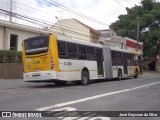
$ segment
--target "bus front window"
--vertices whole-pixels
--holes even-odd
[[[49,36],[38,36],[40,37],[35,37],[24,40],[25,49],[26,55],[35,54],[46,52],[48,51]]]

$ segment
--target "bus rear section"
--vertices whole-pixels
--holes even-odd
[[[105,78],[107,79],[118,78],[120,80],[124,78],[131,77],[137,78],[138,76],[138,75],[142,74],[143,70],[142,72],[141,58],[140,54],[138,52],[134,52],[129,50],[114,48],[106,46],[103,47],[104,59],[104,66]]]
[[[49,40],[51,39],[50,36],[37,36],[39,37],[35,37],[24,40],[22,48],[23,64],[24,71],[23,74],[24,81],[29,82],[48,82],[54,79],[56,79],[56,73],[54,70],[55,65],[54,61],[54,57],[50,49],[50,44],[48,43],[52,41]]]

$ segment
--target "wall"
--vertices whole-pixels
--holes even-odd
[[[99,35],[92,32],[90,32],[91,38],[90,36],[91,42],[98,43],[99,41],[98,42],[99,38]]]
[[[35,36],[43,34],[48,34],[48,31],[46,30],[44,30],[36,28],[30,26],[26,26],[21,24],[13,23],[11,23],[7,21],[0,20],[0,50],[9,50],[10,48],[10,34],[13,34],[18,35],[18,39],[17,50],[20,51],[21,51],[21,44],[24,39]]]
[[[88,41],[90,41],[90,30],[80,24],[73,19],[64,19],[59,21],[51,28],[51,32],[54,33],[59,33],[63,34],[63,33],[74,38],[74,39],[78,39]]]
[[[137,41],[133,39],[126,37],[125,36],[124,41],[126,45],[126,49],[134,51],[136,51],[137,47]],[[141,55],[143,53],[143,49],[142,51],[143,47],[143,43],[139,42],[138,43],[138,51]]]
[[[0,50],[4,49],[3,48],[3,44],[4,36],[4,27],[1,27],[0,25]]]
[[[142,64],[143,62],[142,67],[145,69],[150,69],[148,67],[149,61],[143,61]]]
[[[156,65],[156,70],[159,71],[160,71],[160,60],[157,60]]]
[[[17,50],[20,51],[21,51],[22,47],[21,46],[22,41],[27,38],[39,35],[40,34],[29,32],[30,31],[25,31],[12,28],[8,28],[8,36],[7,41],[8,39],[7,49],[10,49],[10,34],[13,34],[18,35],[18,40],[17,47],[18,45]]]
[[[123,38],[120,36],[111,36],[107,38],[102,38],[101,37],[100,42],[104,43],[104,45],[107,45],[111,47],[119,48],[123,48],[124,44],[123,43]]]
[[[99,30],[100,34],[100,39],[104,38],[108,38],[106,39],[111,38],[111,36],[116,36],[116,32],[114,30],[110,29],[105,29],[107,30]]]
[[[0,79],[22,79],[23,75],[23,68],[21,63],[0,63],[0,69],[1,67],[0,72]]]

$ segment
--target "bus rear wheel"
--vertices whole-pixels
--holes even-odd
[[[121,80],[122,80],[122,70],[119,69],[118,72],[118,78],[116,79]]]
[[[81,76],[81,80],[77,82],[79,83],[77,84],[83,85],[87,85],[89,80],[89,73],[86,71],[82,71]]]

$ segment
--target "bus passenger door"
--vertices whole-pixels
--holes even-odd
[[[122,59],[124,71],[124,74],[128,74],[127,63],[127,54],[126,53],[122,53]]]
[[[97,68],[98,76],[103,77],[104,76],[103,65],[103,54],[101,49],[97,49],[95,50],[96,54],[97,66]]]

